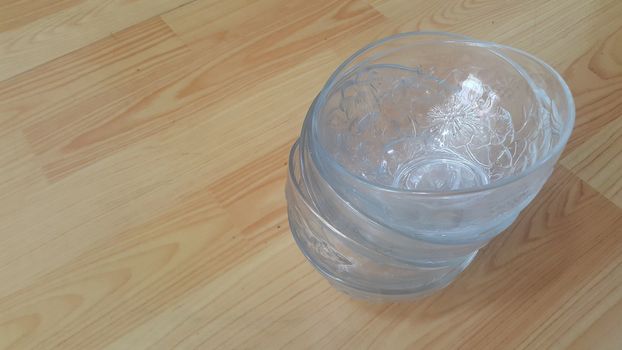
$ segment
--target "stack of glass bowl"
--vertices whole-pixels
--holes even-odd
[[[300,137],[291,149],[286,190],[290,227],[298,245],[311,264],[339,289],[357,297],[377,299],[399,299],[416,297],[446,286],[473,260],[479,249],[509,226],[536,195],[548,177],[571,133],[574,121],[574,104],[569,90],[560,75],[542,61],[522,51],[498,44],[483,42],[452,34],[416,32],[395,35],[371,44],[354,54],[335,71],[309,109]]]

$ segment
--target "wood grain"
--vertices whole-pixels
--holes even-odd
[[[5,79],[23,72],[82,47],[123,29],[180,6],[192,0],[143,0],[137,1],[115,0],[94,0],[32,1],[22,0],[20,1],[4,1],[0,6],[0,79]]]
[[[35,155],[39,159],[48,178],[56,180],[121,148],[135,140],[139,140],[171,124],[172,118],[163,118],[156,113],[159,103],[170,104],[162,90],[173,83],[188,67],[185,63],[191,59],[190,52],[160,19],[146,21],[119,34],[101,41],[97,45],[78,50],[69,57],[60,58],[43,67],[32,70],[15,79],[10,79],[0,84],[0,90],[6,91],[7,102],[2,105],[9,115],[19,116],[21,128]]]
[[[613,177],[607,174],[622,174],[622,118],[618,118],[607,124],[606,124],[600,132],[594,135],[578,148],[563,159],[562,163],[571,169],[581,178],[603,194],[613,202],[622,208],[622,176]]]
[[[0,2],[0,340],[0,349],[248,349],[252,348],[503,349],[617,349],[622,347],[622,185],[622,2],[611,0],[492,1],[320,0],[175,0],[39,1],[9,0]],[[577,126],[552,178],[513,226],[483,249],[473,264],[448,288],[423,300],[399,304],[369,304],[338,293],[307,263],[290,236],[283,192],[289,148],[298,135],[307,108],[332,71],[355,50],[374,39],[397,32],[414,30],[452,31],[525,49],[552,64],[568,81],[577,105]]]

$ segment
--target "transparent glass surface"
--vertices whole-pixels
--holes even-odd
[[[346,258],[355,256],[362,248],[375,254],[374,262],[393,261],[415,271],[417,276],[388,273],[397,285],[407,286],[402,291],[405,296],[450,276],[437,272],[435,278],[425,279],[420,268],[459,271],[470,262],[478,249],[509,226],[536,195],[550,174],[571,132],[574,121],[574,106],[569,90],[559,75],[545,63],[524,52],[498,44],[481,42],[452,34],[440,33],[404,33],[378,41],[357,52],[336,70],[310,108],[301,133],[298,149],[292,151],[293,162],[300,170],[290,169],[290,183],[295,182],[302,191],[298,200],[288,194],[292,230],[310,227],[306,215],[292,214],[293,203],[305,202],[320,220],[314,227],[322,227],[321,223],[330,225],[330,231],[360,247],[347,253],[339,246],[334,249]],[[360,275],[349,277],[352,282],[371,276],[355,269]],[[366,281],[364,290],[369,291],[376,277]],[[301,244],[303,251],[310,246]]]
[[[301,250],[314,267],[328,279],[337,288],[356,297],[362,297],[374,299],[402,299],[423,295],[446,286],[468,265],[475,255],[475,251],[465,258],[450,264],[420,264],[404,262],[392,256],[391,251],[370,245],[360,244],[354,236],[357,232],[349,230],[342,232],[320,215],[317,207],[311,198],[310,190],[303,179],[299,150],[297,143],[291,151],[289,166],[290,171],[286,188],[286,195],[288,203],[288,217],[292,233]]]

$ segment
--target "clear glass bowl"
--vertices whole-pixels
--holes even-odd
[[[359,247],[345,254],[338,246],[333,249],[347,258],[353,258],[362,248],[377,254],[375,262],[398,261],[418,276],[426,275],[417,269],[432,268],[443,272],[427,279],[394,273],[387,267],[386,276],[402,288],[391,291],[390,295],[412,296],[431,289],[454,274],[444,272],[462,271],[480,247],[511,224],[544,184],[570,135],[574,121],[574,104],[568,88],[560,76],[542,61],[522,51],[498,44],[482,42],[448,33],[403,33],[370,44],[345,61],[331,77],[310,108],[301,133],[298,150],[293,150],[288,188],[303,188],[300,197],[288,195],[288,207],[313,207],[313,214],[321,219],[315,226],[300,224],[310,218],[289,213],[292,229],[299,242],[318,233],[309,228],[330,224],[331,237],[345,237]],[[346,277],[349,286],[373,295],[375,282],[391,284],[371,276],[369,265],[352,264],[346,269],[360,277]],[[301,243],[301,248],[313,263],[314,250]],[[296,179],[294,164],[300,165],[300,177]]]
[[[353,235],[354,231],[343,232],[336,228],[320,214],[315,204],[311,199],[310,190],[303,179],[299,146],[297,142],[290,152],[289,173],[286,189],[286,195],[288,203],[288,217],[291,230],[296,242],[305,256],[318,271],[338,289],[358,298],[381,300],[399,300],[424,295],[447,285],[468,265],[475,255],[475,253],[455,264],[443,264],[431,265],[411,263],[394,258],[388,250],[383,251],[374,246],[362,244]]]

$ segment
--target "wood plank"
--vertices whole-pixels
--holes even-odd
[[[622,207],[622,179],[619,175],[622,171],[622,99],[622,48],[619,44],[622,39],[622,26],[617,31],[608,36],[583,55],[565,72],[573,88],[573,92],[577,106],[577,122],[567,150],[561,162],[581,178],[620,207]]]
[[[576,58],[592,48],[597,43],[619,29],[620,25],[619,19],[622,15],[622,3],[615,1],[590,0],[577,3],[563,0],[543,1],[532,0],[508,2],[491,1],[477,2],[463,0],[438,2],[401,0],[367,0],[371,5],[389,19],[382,25],[371,26],[338,49],[344,55],[348,55],[365,44],[391,34],[413,31],[442,31],[458,33],[478,39],[497,42],[525,50],[543,59],[562,73]]]
[[[228,230],[229,225],[227,216],[210,197],[208,192],[201,191],[186,197],[178,211],[174,210],[114,237],[100,241],[97,245],[83,251],[69,263],[33,281],[29,287],[16,290],[10,295],[0,299],[0,341],[18,348],[56,347],[71,348],[100,348],[175,302],[187,292],[213,278],[226,272],[226,267],[255,248],[251,243],[244,249]]]
[[[161,16],[190,48],[199,52],[203,65],[192,78],[191,83],[181,92],[180,97],[199,104],[213,103],[247,90],[283,71],[293,67],[320,52],[329,50],[330,41],[344,39],[361,29],[383,20],[382,16],[370,6],[366,5],[360,0],[343,1],[327,0],[310,2],[299,0],[287,2],[276,0],[252,2],[245,7],[246,1],[235,0],[222,5],[209,1],[198,0],[189,5]],[[219,14],[221,9],[224,15],[212,20],[214,10]]]
[[[133,142],[171,124],[171,119],[163,118],[157,106],[170,103],[162,90],[173,82],[177,77],[190,69],[185,62],[192,60],[192,55],[163,22],[156,18],[122,32],[115,36],[79,50],[15,78],[0,83],[0,107],[3,122],[7,129],[22,129],[34,153],[43,165],[46,175],[55,181],[78,169],[115,152]]]
[[[596,134],[591,137],[583,144],[562,159],[561,163],[569,168],[581,178],[621,208],[622,208],[622,168],[622,118],[619,117],[605,126]],[[618,173],[618,177],[613,175]]]
[[[622,38],[622,24],[612,33],[596,41],[591,48],[575,59],[573,63],[565,70],[564,74],[574,96],[577,114],[575,127],[566,151],[571,151],[578,147],[605,128],[609,123],[620,118],[622,114],[622,65],[619,58],[622,53],[619,43]]]
[[[605,350],[614,350],[619,348],[619,346],[622,342],[622,335],[619,331],[619,325],[622,324],[622,300],[614,305],[607,305],[608,309],[604,314],[593,323],[576,339],[571,343],[568,349],[578,350],[581,349],[595,348]]]
[[[135,175],[144,172],[145,162],[139,163],[140,156],[131,153],[120,160],[113,159],[81,177],[62,182],[64,177],[110,157],[134,142],[145,139],[145,133],[129,134],[124,132],[137,128],[161,130],[167,123],[153,124],[146,100],[169,81],[172,71],[188,69],[183,63],[192,55],[161,20],[156,18],[129,29],[115,38],[107,39],[49,63],[27,73],[0,83],[0,120],[3,146],[15,153],[3,154],[0,158],[4,166],[2,190],[3,204],[0,208],[0,218],[3,232],[12,232],[2,237],[3,251],[0,255],[0,273],[7,282],[0,285],[0,296],[21,286],[34,276],[38,276],[62,264],[96,241],[143,222],[152,214],[167,208],[166,203],[153,206],[153,200],[167,198],[178,190],[166,179],[151,177],[139,179]],[[94,134],[100,138],[76,142]],[[53,254],[63,248],[64,254]],[[148,162],[156,162],[158,155]],[[108,122],[117,119],[117,124]]]
[[[78,4],[81,0],[40,0],[35,2],[27,0],[13,0],[0,2],[0,32],[18,28],[27,24],[54,14]]]
[[[0,81],[9,78],[103,38],[130,26],[178,7],[192,0],[140,0],[136,1],[114,0],[79,0],[55,2],[37,2],[17,0],[3,2],[0,12]]]
[[[225,2],[220,2],[213,0],[198,0],[188,5],[165,14],[162,17],[183,40],[194,48],[208,54],[214,59],[226,53],[245,54],[246,61],[255,60],[257,64],[294,64],[303,56],[320,45],[326,47],[333,42],[363,29],[384,22],[384,16],[362,0],[350,0],[346,1],[324,0],[309,2],[298,0],[287,2],[276,0],[259,1],[255,0],[236,0]]]

